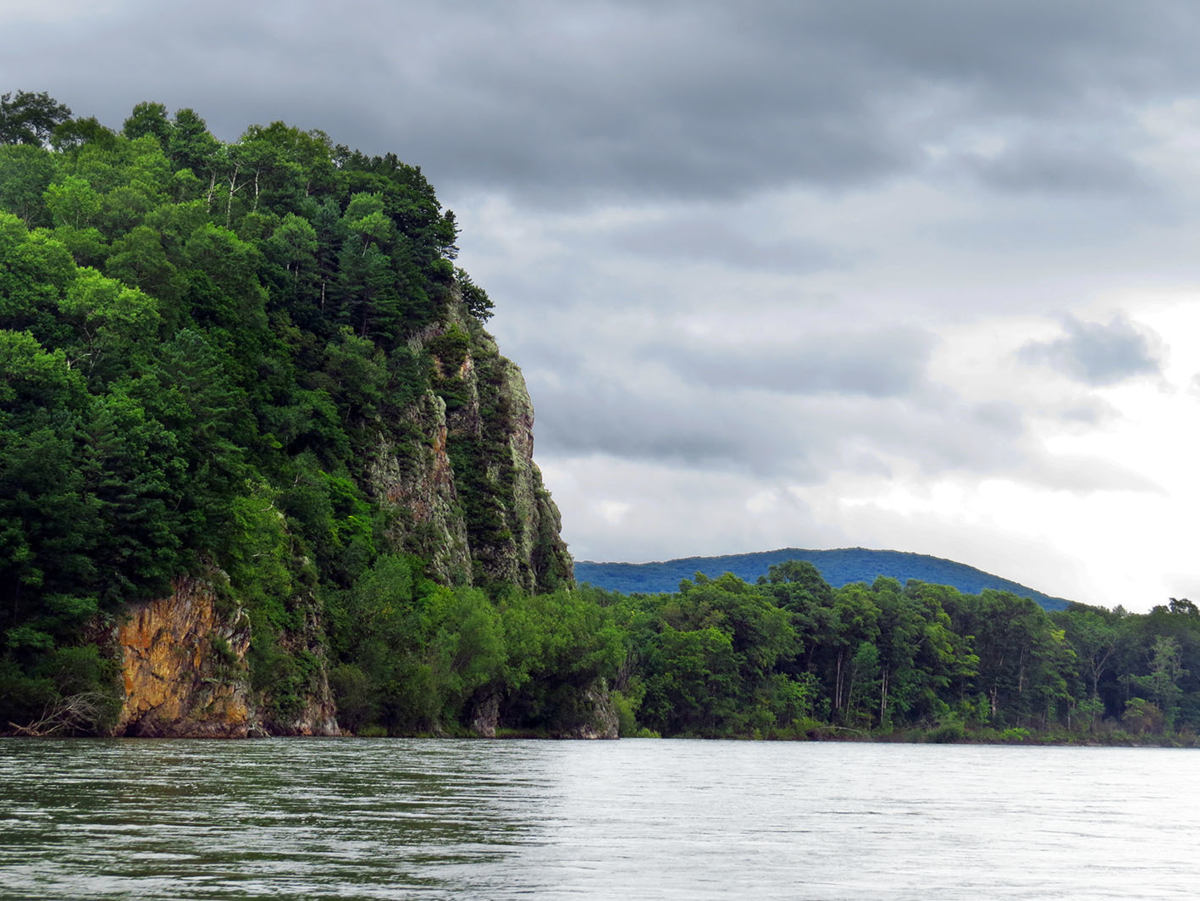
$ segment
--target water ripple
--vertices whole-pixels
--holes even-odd
[[[1028,748],[652,741],[584,743],[389,740],[137,741],[37,741],[0,739],[0,898],[242,899],[272,897],[360,899],[453,898],[777,898],[1000,899],[1191,898],[1198,874],[1192,840],[1200,831],[1200,785],[1190,752],[1138,749]]]

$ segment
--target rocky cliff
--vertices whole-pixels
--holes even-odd
[[[212,582],[183,577],[176,581],[172,594],[134,606],[113,635],[120,654],[123,705],[113,734],[152,737],[246,737],[257,723],[249,696],[249,675],[245,657],[250,644],[249,620],[240,609],[225,617],[218,613],[215,590]]]
[[[113,734],[118,736],[214,738],[239,738],[258,735],[340,735],[323,664],[316,671],[313,685],[287,717],[279,717],[268,700],[254,693],[247,656],[251,645],[251,623],[244,610],[220,596],[221,573],[215,573],[208,579],[185,577],[175,580],[171,594],[132,606],[112,635],[120,663],[122,706]]]
[[[445,317],[412,337],[408,349],[431,368],[426,385],[398,422],[381,424],[372,456],[364,462],[367,491],[386,513],[388,551],[411,553],[427,562],[429,574],[444,584],[487,586],[510,584],[535,593],[573,583],[572,561],[559,534],[560,515],[533,460],[533,407],[519,367],[500,355],[493,339],[456,304],[450,304]],[[282,664],[296,670],[284,696],[257,689],[250,652],[255,633],[235,594],[218,571],[208,579],[180,578],[169,595],[133,607],[113,635],[121,661],[123,707],[114,734],[136,736],[240,737],[258,735],[332,735],[340,733],[330,690],[321,610],[310,595],[287,600],[289,625],[270,637],[272,660],[258,661],[260,669]],[[478,734],[494,734],[494,724],[476,729]]]
[[[394,731],[430,729],[457,715],[464,684],[503,665],[497,621],[507,597],[571,585],[573,566],[558,533],[559,518],[533,462],[533,412],[519,369],[501,356],[484,328],[494,305],[456,260],[459,225],[421,172],[390,154],[368,155],[281,122],[251,127],[235,144],[223,145],[190,109],[174,121],[159,104],[146,103],[129,121],[151,110],[152,127],[92,128],[67,146],[23,147],[42,180],[18,212],[1,195],[0,342],[0,727],[28,734],[112,732],[135,736],[335,732],[335,700],[351,723]],[[95,210],[62,227],[55,199],[80,190]],[[447,650],[462,628],[494,632],[475,655]],[[124,198],[117,216],[96,198]]]
[[[428,560],[438,579],[450,584],[515,584],[529,591],[546,591],[573,582],[572,560],[560,536],[561,518],[533,459],[533,408],[520,368],[500,354],[493,339],[455,304],[446,319],[413,337],[409,348],[429,358],[432,368],[431,386],[409,410],[406,419],[412,439],[403,445],[382,438],[369,470],[372,492],[391,513],[390,538],[395,548],[408,550]]]

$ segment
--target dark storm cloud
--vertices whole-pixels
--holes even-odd
[[[1027,343],[1017,354],[1024,362],[1050,366],[1076,380],[1092,386],[1111,385],[1134,377],[1162,375],[1162,342],[1157,333],[1118,314],[1109,323],[1085,322],[1069,316],[1063,320],[1064,336],[1048,341]]]
[[[770,335],[761,341],[729,347],[691,344],[676,344],[658,348],[651,353],[655,359],[670,366],[685,379],[714,388],[752,388],[787,394],[858,394],[876,397],[908,395],[922,382],[934,343],[932,335],[913,329],[895,328],[873,332],[802,336],[784,345],[770,342]]]
[[[1099,458],[1052,455],[1030,440],[1019,408],[1003,403],[972,404],[944,390],[890,398],[850,397],[784,398],[768,393],[750,396],[736,391],[698,395],[650,381],[632,388],[601,377],[578,376],[567,383],[545,382],[533,375],[529,383],[538,411],[538,455],[543,460],[596,456],[716,474],[731,474],[814,485],[841,475],[894,478],[897,468],[932,478],[960,475],[1006,479],[1051,490],[1085,494],[1097,491],[1162,492],[1154,480]]]
[[[492,188],[546,203],[631,197],[731,197],[791,184],[848,189],[962,158],[962,167],[998,188],[1126,189],[1139,183],[1137,106],[1196,89],[1199,58],[1193,51],[1200,10],[1187,3],[1094,2],[959,4],[881,0],[854,3],[578,2],[399,4],[375,3],[166,4],[134,1],[46,21],[38,11],[9,15],[0,81],[11,87],[50,91],[80,111],[118,124],[134,101],[150,98],[195,107],[227,139],[252,122],[282,118],[376,153],[391,149],[427,170],[439,186]],[[979,134],[1018,139],[1015,145],[984,159],[967,139]],[[1028,134],[1051,134],[1051,143],[1020,142]]]
[[[730,403],[727,399],[711,398],[699,405],[693,397],[672,393],[652,384],[636,392],[607,379],[578,376],[565,385],[546,384],[531,376],[530,388],[538,410],[538,453],[576,455],[601,454],[627,460],[661,463],[713,470],[738,470],[759,475],[787,472],[808,481],[819,475],[810,463],[812,436],[797,435],[787,422],[778,422],[769,406]]]

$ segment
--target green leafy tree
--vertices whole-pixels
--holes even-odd
[[[134,139],[148,135],[156,139],[164,151],[168,150],[174,129],[168,115],[167,109],[163,104],[148,101],[136,104],[130,115],[123,123],[122,133],[126,138]]]
[[[49,223],[49,216],[44,203],[44,193],[56,175],[56,163],[53,156],[37,147],[25,145],[0,146],[0,203],[0,210],[17,215],[28,228]]]
[[[71,110],[44,92],[17,91],[0,95],[0,144],[22,144],[41,147],[47,144],[56,127],[71,117]]]

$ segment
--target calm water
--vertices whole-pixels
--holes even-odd
[[[332,898],[895,898],[1193,898],[1200,892],[1200,754],[1169,750],[663,741],[567,742],[290,739],[241,742],[0,740],[0,898],[234,899],[275,897]]]

